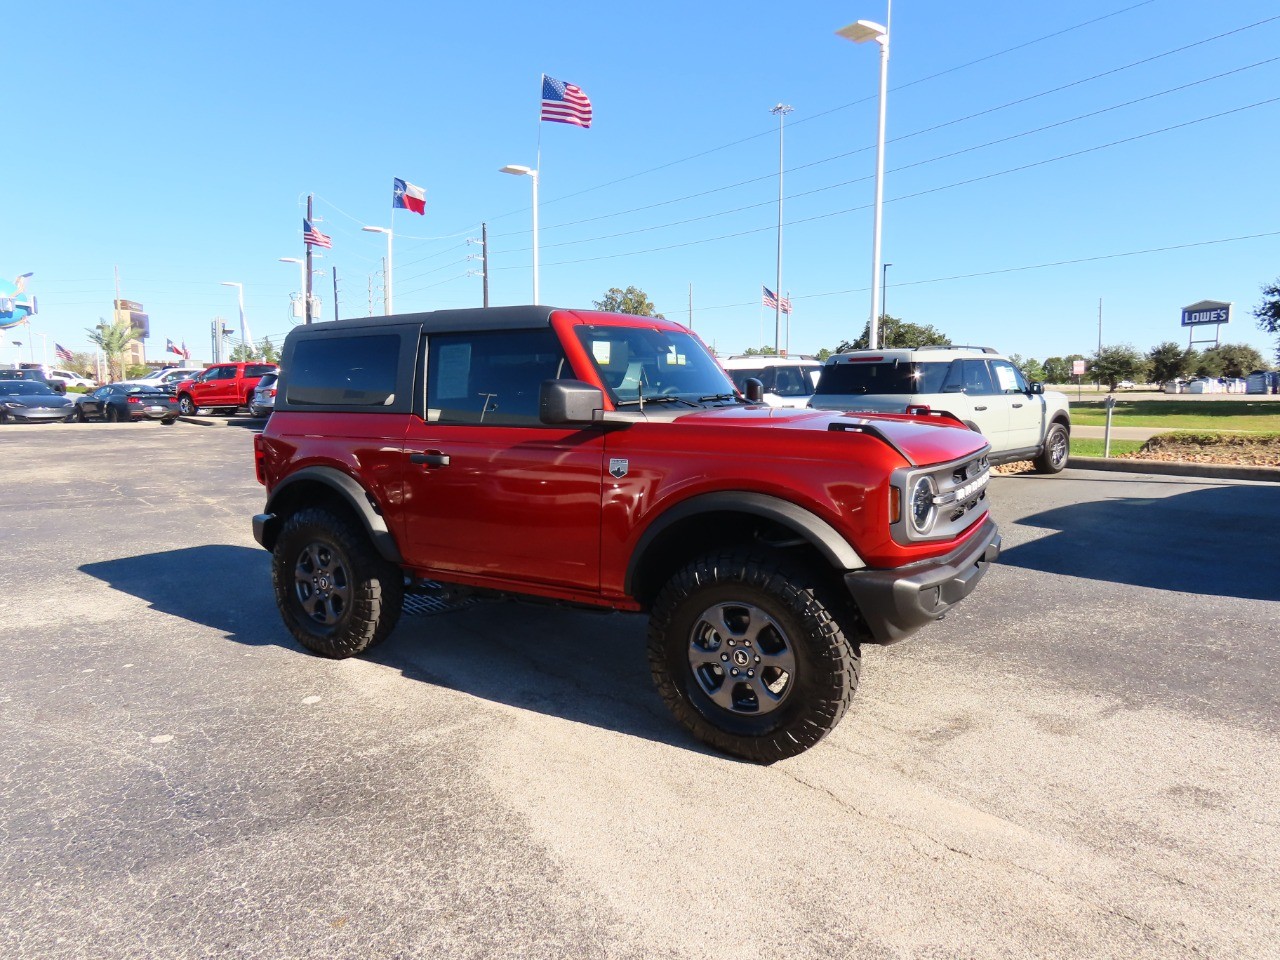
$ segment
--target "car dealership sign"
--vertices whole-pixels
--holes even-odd
[[[1229,322],[1231,303],[1205,300],[1183,308],[1182,313],[1181,325],[1187,327],[1208,324],[1221,324]]]

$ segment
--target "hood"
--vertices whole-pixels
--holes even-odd
[[[912,466],[923,466],[953,461],[978,453],[989,446],[984,437],[952,419],[935,415],[911,416],[904,414],[870,414],[770,407],[761,405],[706,409],[677,416],[674,422],[691,425],[712,426],[731,422],[734,428],[828,434],[854,433],[872,436],[896,450]]]
[[[23,394],[19,395],[0,395],[0,403],[13,402],[20,403],[27,407],[45,407],[49,408],[74,405],[72,401],[61,395],[33,394]]]

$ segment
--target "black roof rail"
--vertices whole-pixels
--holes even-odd
[[[967,349],[980,351],[986,354],[999,354],[998,350],[987,346],[967,345],[957,345],[926,345],[914,348],[918,350],[926,350]]]

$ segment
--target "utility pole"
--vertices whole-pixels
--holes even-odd
[[[692,294],[692,284],[690,281],[688,289],[688,317],[689,321],[688,326],[691,331],[693,328],[693,317]]]
[[[312,247],[311,243],[305,243],[305,273],[306,279],[304,295],[304,323],[308,325],[312,323],[312,284],[313,280],[312,269]],[[307,222],[314,224],[313,215],[313,195],[308,194],[307,205]]]
[[[335,265],[332,269],[334,301],[334,319],[336,322],[339,318],[338,291],[338,277],[336,267]]]
[[[1098,343],[1097,350],[1099,355],[1101,354],[1102,346],[1102,299],[1100,296],[1098,306]]]
[[[489,287],[488,251],[487,242],[487,223],[482,223],[481,249],[482,277],[482,305],[487,308],[490,304]]]
[[[774,353],[779,352],[781,343],[781,303],[783,295],[782,288],[782,236],[783,214],[783,137],[785,116],[793,111],[793,107],[779,103],[769,111],[778,117],[779,125],[779,156],[778,201],[777,252],[777,270],[775,287],[777,302],[775,306],[775,326]]]
[[[482,223],[481,239],[467,238],[467,245],[478,244],[482,247],[479,255],[468,255],[466,259],[471,261],[478,259],[481,263],[481,269],[477,271],[467,271],[467,277],[480,275],[482,279],[482,305],[487,308],[489,304],[489,283],[487,245],[487,223]]]
[[[373,274],[368,274],[368,303],[367,316],[373,316]]]
[[[383,256],[382,261],[383,295],[384,305],[384,315],[389,315],[388,298],[389,294],[388,263],[387,258]]]

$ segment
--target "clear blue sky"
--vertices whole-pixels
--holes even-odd
[[[333,316],[331,268],[338,268],[342,316],[363,315],[386,240],[359,227],[388,224],[393,176],[427,188],[427,216],[395,213],[395,305],[398,312],[480,305],[481,285],[465,241],[489,223],[493,304],[530,301],[530,180],[498,174],[504,164],[534,164],[541,131],[541,300],[552,305],[588,306],[611,286],[639,285],[667,316],[685,321],[692,284],[694,329],[725,354],[772,341],[772,316],[762,321],[760,285],[775,285],[778,143],[774,103],[795,107],[787,122],[783,286],[795,300],[791,352],[813,351],[859,334],[868,315],[878,52],[833,33],[857,18],[884,20],[884,1],[708,4],[655,0],[645,5],[223,2],[213,5],[126,3],[26,3],[6,12],[9,65],[2,95],[8,138],[0,180],[0,275],[34,272],[38,332],[74,350],[88,349],[84,330],[110,314],[116,265],[124,298],[142,302],[152,321],[148,357],[161,360],[166,336],[209,360],[211,317],[236,318],[235,291],[219,281],[242,281],[252,335],[283,339],[299,269],[276,258],[302,255],[301,222],[307,192],[334,247],[316,262],[325,319]],[[883,240],[889,314],[939,327],[955,340],[1038,357],[1094,351],[1101,297],[1105,343],[1186,342],[1178,311],[1201,298],[1235,302],[1223,339],[1275,350],[1251,317],[1261,285],[1280,276],[1280,59],[1280,16],[1275,0],[1226,0],[1211,7],[1186,0],[1077,0],[1074,4],[898,2],[893,11]],[[592,129],[537,122],[540,73],[581,85],[595,106]],[[9,330],[0,353],[7,362],[27,332]]]

